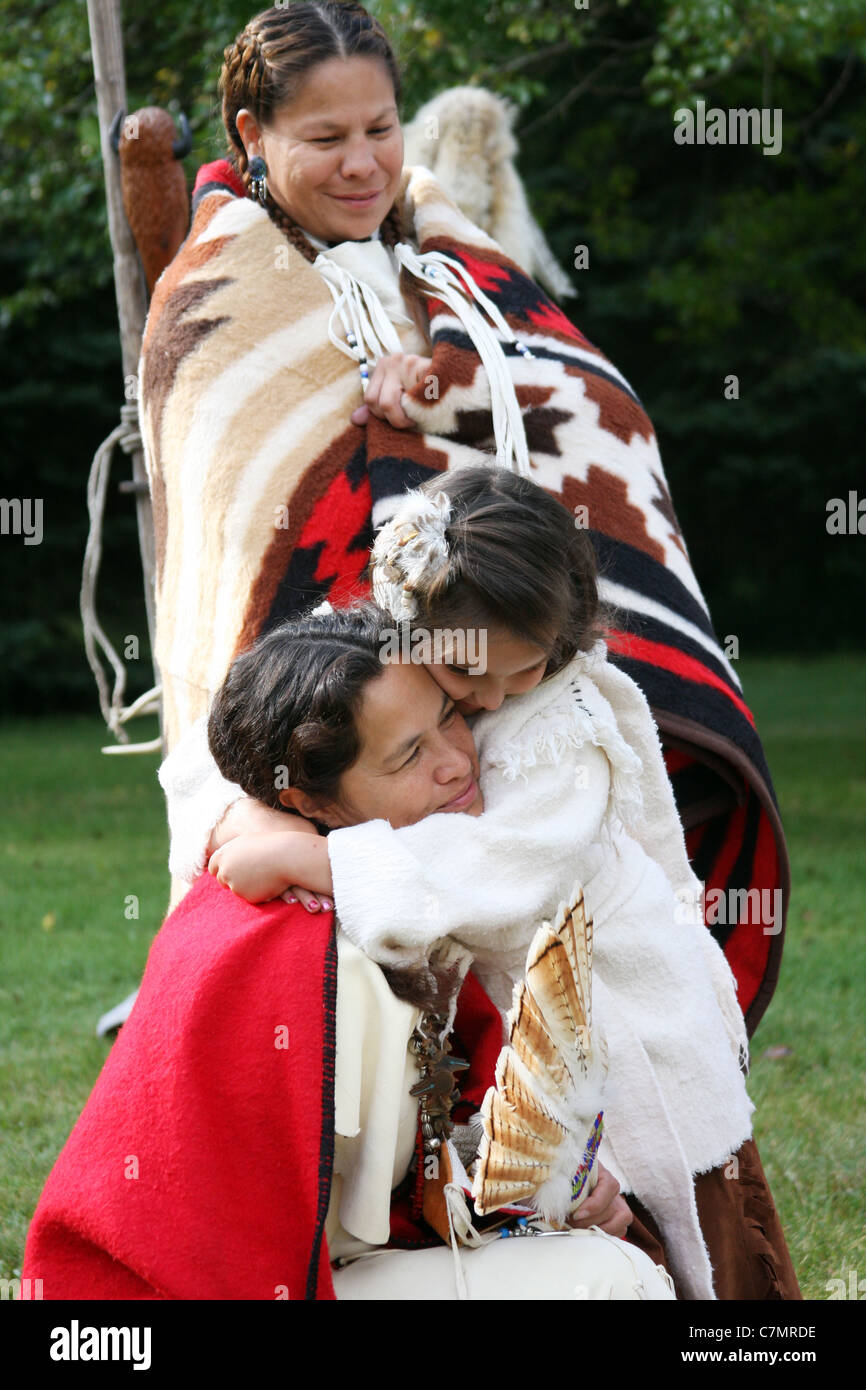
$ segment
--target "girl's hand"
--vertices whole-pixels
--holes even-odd
[[[263,833],[258,832],[239,835],[228,841],[215,851],[208,863],[208,871],[234,892],[253,903],[269,901],[287,892],[294,870],[288,855],[296,838],[292,832]],[[315,894],[306,894],[306,890],[302,890],[309,899],[317,898]]]
[[[370,376],[365,394],[365,403],[352,413],[352,422],[358,425],[366,424],[370,414],[387,421],[397,429],[414,428],[414,423],[402,408],[401,399],[404,391],[411,390],[419,384],[429,372],[432,365],[432,358],[402,353],[388,355],[379,360]]]
[[[625,1199],[620,1193],[619,1185],[610,1172],[598,1162],[598,1179],[594,1189],[567,1221],[567,1225],[582,1229],[597,1226],[609,1235],[624,1238],[634,1216]]]
[[[333,907],[332,900],[320,894],[318,895],[293,884],[288,890],[281,895],[287,903],[299,902],[306,910],[312,913],[324,911],[330,911]]]
[[[315,825],[296,814],[277,810],[245,795],[233,803],[213,831],[205,853],[209,856],[230,840],[242,834],[284,832],[289,831],[318,834]]]

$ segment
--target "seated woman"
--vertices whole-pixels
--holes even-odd
[[[238,1299],[357,1298],[455,1298],[453,1255],[419,1213],[410,1166],[416,1146],[418,1104],[408,1093],[417,1074],[409,1044],[421,1010],[390,992],[381,969],[332,929],[331,917],[311,918],[296,905],[250,906],[205,874],[172,914],[154,942],[137,1002],[43,1191],[28,1235],[23,1276],[42,1279],[44,1298]],[[253,777],[275,779],[297,798],[313,797],[328,819],[346,823],[383,816],[404,827],[434,813],[482,813],[477,752],[465,722],[421,665],[381,662],[381,614],[367,606],[318,619],[299,620],[271,634],[236,664],[214,714],[214,728],[261,751]],[[461,1271],[470,1297],[670,1299],[671,1282],[640,1247],[600,1230],[574,1229],[570,1234],[491,1242],[462,1252]],[[465,1105],[476,1111],[491,1080],[501,1041],[501,1017],[470,975],[461,988],[453,1033],[470,1066],[461,1090]],[[620,1204],[607,1195],[573,1219],[626,1228]],[[424,755],[407,773],[393,775],[395,757],[410,734],[423,743]],[[366,1257],[332,1274],[329,1261]],[[371,1258],[389,1239],[394,1251]],[[476,790],[466,806],[467,779]]]

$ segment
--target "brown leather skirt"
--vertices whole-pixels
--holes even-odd
[[[700,1222],[713,1270],[715,1293],[720,1300],[802,1300],[802,1296],[781,1226],[754,1140],[747,1140],[729,1163],[695,1178],[695,1195]],[[635,1215],[626,1238],[650,1255],[655,1262],[667,1265],[657,1225],[639,1200],[630,1195],[627,1200]]]

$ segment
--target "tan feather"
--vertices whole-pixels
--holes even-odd
[[[476,1212],[481,1216],[489,1214],[503,1207],[525,1202],[537,1191],[537,1183],[534,1179],[519,1181],[488,1178],[485,1184],[483,1194],[473,1194]]]
[[[534,954],[527,964],[526,980],[554,1039],[567,1056],[577,1051],[584,1054],[588,1052],[589,1040],[585,1003],[579,991],[564,944],[546,924],[533,941]]]
[[[515,997],[511,1012],[511,1025],[508,1043],[529,1072],[547,1086],[551,1084],[558,1090],[567,1084],[569,1076],[567,1067],[560,1051],[549,1032],[536,1002],[523,980],[515,992]]]
[[[577,889],[571,906],[561,904],[554,927],[545,922],[532,939],[527,960],[525,980],[516,988],[511,1014],[509,1043],[500,1053],[495,1072],[495,1086],[488,1091],[482,1109],[483,1134],[472,1193],[480,1215],[537,1196],[542,1208],[563,1216],[568,1209],[568,1193],[586,1138],[581,1112],[587,1107],[586,1125],[593,1119],[606,1067],[604,1046],[591,1047],[591,1018],[592,921],[587,915],[581,889]],[[556,1117],[560,1110],[568,1122],[568,1127]]]
[[[593,920],[587,913],[582,890],[578,885],[575,890],[575,898],[571,908],[561,903],[553,929],[564,944],[580,997],[583,1002],[587,1028],[591,1030],[592,1023],[591,1010],[591,989],[593,946]]]
[[[543,1015],[548,1028],[568,1056],[577,1048],[582,1071],[586,1072],[590,1045],[591,1011],[592,922],[586,912],[582,891],[578,887],[572,906],[561,903],[554,928],[546,922],[533,939],[527,963],[527,981]]]
[[[503,1126],[507,1125],[511,1133],[520,1133],[538,1138],[548,1145],[548,1151],[559,1146],[566,1134],[564,1127],[551,1112],[547,1105],[524,1083],[515,1066],[514,1055],[508,1047],[500,1053],[495,1074],[496,1085],[487,1094],[492,1097],[491,1104]]]
[[[496,1146],[511,1155],[520,1167],[530,1166],[547,1171],[552,1148],[557,1147],[561,1136],[553,1140],[548,1136],[530,1128],[522,1120],[515,1124],[513,1113],[494,1090],[495,1101],[484,1127],[492,1147]]]
[[[565,1133],[552,1116],[534,1111],[537,1123],[515,1110],[494,1087],[488,1091],[482,1111],[483,1134],[479,1155],[479,1165],[473,1190],[477,1212],[483,1215],[502,1205],[522,1201],[531,1195],[550,1175],[552,1160]]]
[[[472,1191],[476,1209],[482,1215],[497,1209],[500,1205],[524,1200],[535,1192],[550,1177],[552,1153],[549,1146],[537,1142],[534,1146],[528,1135],[510,1131],[508,1126],[497,1126],[498,1138],[491,1138],[485,1133],[480,1144],[478,1167]]]

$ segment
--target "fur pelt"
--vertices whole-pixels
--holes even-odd
[[[482,87],[460,86],[444,90],[424,105],[404,128],[405,163],[423,165],[435,173],[440,184],[470,221],[488,233],[512,258],[557,297],[575,296],[577,291],[556,260],[539,225],[530,209],[524,188],[514,162],[519,149],[513,130],[517,110],[512,103]]]

